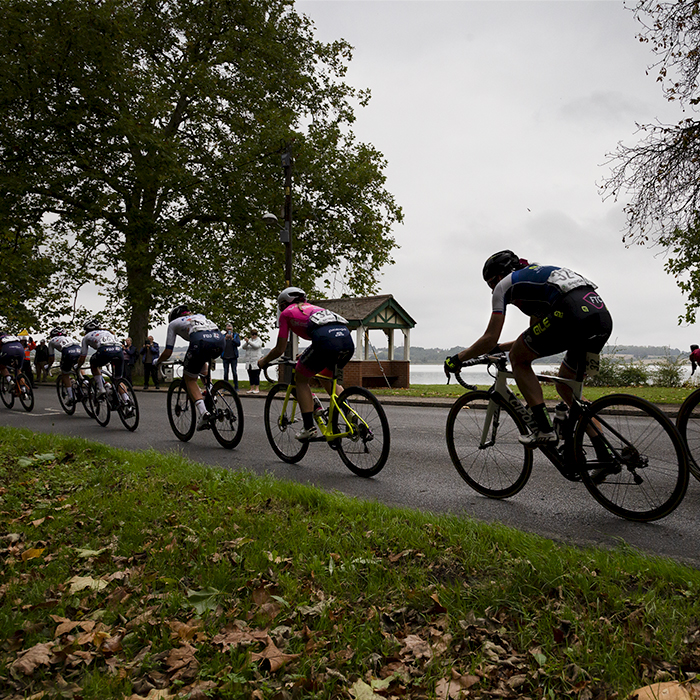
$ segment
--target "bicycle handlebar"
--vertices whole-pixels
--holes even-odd
[[[266,379],[269,383],[274,384],[279,380],[272,379],[268,373],[268,368],[274,365],[275,366],[285,365],[290,366],[296,366],[296,361],[292,359],[285,356],[279,358],[272,361],[267,365],[263,368],[263,372]]]
[[[462,367],[468,367],[483,364],[490,366],[495,364],[500,366],[505,365],[506,355],[505,353],[486,353],[466,361],[462,363]],[[474,385],[468,384],[461,376],[460,369],[455,373],[455,378],[460,385],[467,389],[472,391],[478,388]],[[449,385],[450,373],[446,371],[447,378],[447,382]]]

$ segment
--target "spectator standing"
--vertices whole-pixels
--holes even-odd
[[[225,340],[226,344],[222,356],[224,372],[224,380],[228,382],[229,369],[231,369],[234,388],[237,392],[238,388],[237,366],[239,354],[239,347],[241,344],[239,334],[233,331],[232,325],[228,323],[225,329]]]
[[[149,380],[152,377],[155,389],[159,390],[159,381],[157,369],[154,365],[157,361],[160,354],[159,344],[153,340],[153,336],[149,335],[145,343],[140,352],[144,368],[144,390],[148,390]]]
[[[262,356],[262,341],[258,335],[257,330],[251,328],[250,337],[246,337],[243,342],[242,347],[245,353],[246,368],[250,383],[250,388],[247,393],[259,394],[260,374],[261,370],[257,363]]]
[[[45,339],[42,339],[35,349],[34,363],[36,370],[37,383],[43,380],[48,380],[48,370],[49,350],[47,345]]]
[[[31,336],[22,335],[19,340],[23,346],[25,355],[21,371],[27,375],[33,388],[36,388],[36,385],[34,375],[32,368],[31,356],[31,352],[36,348],[36,344]]]
[[[131,337],[127,337],[122,343],[124,356],[124,377],[132,383],[132,372],[138,358],[138,353],[136,349],[133,345]]]

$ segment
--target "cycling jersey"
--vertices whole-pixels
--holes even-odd
[[[69,336],[61,335],[50,339],[47,346],[49,354],[49,359],[52,364],[55,356],[56,349],[61,353],[60,368],[62,372],[68,373],[81,355],[81,342]]]
[[[166,348],[171,350],[174,348],[176,337],[189,341],[193,333],[204,331],[218,331],[218,326],[201,314],[188,314],[190,315],[180,316],[169,323],[167,332],[166,343]]]
[[[588,287],[593,291],[597,287],[589,280],[575,272],[566,268],[553,266],[541,266],[535,264],[513,272],[502,279],[493,290],[492,303],[492,313],[505,314],[507,304],[513,304],[529,316],[543,317],[558,303],[563,296],[577,288]]]
[[[588,353],[600,353],[612,331],[612,318],[603,300],[596,291],[596,286],[588,279],[569,269],[553,266],[531,265],[523,269],[512,272],[497,284],[493,292],[493,314],[504,314],[507,304],[513,304],[533,318],[532,325],[521,335],[525,345],[539,357],[553,355],[565,351],[564,364],[574,371],[578,370]]]
[[[354,353],[354,344],[345,319],[331,311],[302,301],[302,303],[289,305],[280,313],[279,338],[287,338],[290,331],[306,340],[310,340],[312,344],[302,352],[297,361],[296,371],[303,375],[309,377],[318,373],[329,374],[333,367],[342,368],[348,363]]]
[[[19,338],[8,334],[0,337],[0,366],[12,366],[19,370],[24,360],[24,347]]]
[[[81,355],[87,356],[89,347],[90,348],[97,350],[103,347],[118,345],[121,349],[121,344],[117,338],[109,331],[105,330],[96,330],[88,333],[82,338]]]
[[[81,345],[81,342],[69,336],[61,335],[50,339],[47,345],[49,354],[49,358],[53,361],[56,351],[63,353],[66,348],[75,346],[80,349]]]
[[[207,362],[220,356],[225,348],[225,337],[216,324],[201,314],[188,314],[177,318],[169,323],[166,340],[166,349],[173,350],[177,336],[190,342],[183,364],[184,375],[191,377],[198,377]]]

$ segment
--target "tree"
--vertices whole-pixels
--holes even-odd
[[[292,143],[295,156],[294,218],[295,284],[322,290],[328,270],[344,268],[349,293],[371,293],[378,268],[390,261],[394,241],[390,227],[402,219],[401,210],[384,187],[386,160],[372,145],[358,143],[350,128],[354,120],[353,105],[363,106],[370,96],[343,83],[352,48],[343,40],[325,44],[315,40],[311,20],[295,12],[292,0],[7,0],[0,8],[0,192],[19,211],[30,202],[52,235],[48,254],[56,269],[42,297],[48,307],[39,320],[49,324],[59,317],[77,321],[89,311],[75,307],[76,292],[87,283],[97,284],[106,300],[105,318],[122,331],[128,318],[128,331],[137,344],[174,303],[189,303],[222,322],[232,320],[241,328],[264,321],[283,282],[283,246],[261,221],[262,212],[281,208],[284,196],[280,153]]]
[[[630,202],[626,205],[627,231],[623,240],[639,244],[651,243],[663,247],[667,253],[666,270],[675,276],[680,287],[687,297],[685,319],[690,322],[695,320],[696,310],[700,303],[700,275],[698,247],[700,212],[700,119],[689,117],[676,124],[656,124],[639,126],[643,136],[638,145],[628,146],[620,144],[613,158],[614,167],[611,176],[604,184],[604,191],[617,197],[623,190],[631,195]],[[652,68],[658,72],[658,79],[667,100],[676,101],[685,109],[694,111],[700,102],[700,0],[676,0],[669,2],[654,0],[640,0],[633,11],[644,28],[639,35],[640,41],[649,43],[657,58]]]

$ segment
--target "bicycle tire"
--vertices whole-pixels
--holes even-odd
[[[167,398],[167,412],[170,425],[173,432],[179,440],[185,442],[190,440],[194,434],[196,426],[195,417],[195,407],[186,390],[186,387],[183,379],[174,379],[169,388]]]
[[[126,393],[128,397],[128,402],[124,402],[121,392],[117,398],[118,404],[118,414],[121,421],[125,428],[132,432],[136,430],[138,426],[140,418],[140,414],[138,402],[131,383],[127,378],[122,378],[117,381],[126,387]]]
[[[588,406],[586,412],[578,421],[574,433],[574,447],[578,469],[584,484],[595,500],[614,515],[633,521],[648,522],[668,516],[681,502],[688,486],[689,474],[685,448],[681,436],[670,419],[648,401],[632,395],[616,394],[602,397]],[[606,440],[620,457],[621,462],[596,461],[594,448],[587,431],[599,433],[592,421],[600,422]]]
[[[72,416],[76,410],[76,400],[70,405],[67,403],[69,399],[67,388],[64,385],[62,375],[59,375],[56,382],[56,390],[60,406],[65,413]],[[73,381],[70,382],[73,389],[73,396],[75,400],[75,389],[73,385]]]
[[[339,455],[346,466],[355,474],[362,477],[372,477],[379,473],[386,464],[390,450],[390,433],[388,421],[383,408],[377,398],[369,391],[360,387],[348,387],[338,398],[338,403],[342,406],[349,406],[351,411],[345,415],[352,426],[348,425],[338,410],[334,411],[332,418],[333,433],[341,433],[352,430],[354,434],[350,437],[338,438],[335,443]],[[354,421],[352,416],[359,416],[362,421]]]
[[[225,448],[230,449],[234,448],[239,444],[243,434],[244,424],[244,419],[242,405],[237,393],[232,385],[228,381],[220,380],[212,386],[212,396],[214,407],[214,419],[212,423],[212,430],[217,441]]]
[[[90,384],[90,398],[91,408],[93,412],[93,417],[100,426],[104,427],[109,423],[111,416],[111,408],[107,392],[98,398],[96,382],[93,377]],[[105,389],[106,391],[108,380],[103,378]]]
[[[291,398],[284,410],[288,384],[278,383],[272,387],[266,398],[264,409],[264,422],[266,434],[271,447],[277,456],[283,461],[291,464],[299,462],[309,449],[309,442],[297,441],[295,433],[295,424],[301,429],[301,413],[295,398]]]
[[[0,398],[5,406],[10,409],[13,407],[15,398],[14,387],[12,378],[8,375],[1,377],[0,384]]]
[[[696,479],[700,480],[700,389],[695,389],[685,400],[681,406],[677,418],[676,425],[686,446],[688,455],[688,464],[690,472]]]
[[[519,435],[528,433],[523,419],[510,406],[488,391],[476,390],[464,394],[455,401],[448,415],[446,427],[446,438],[449,455],[459,475],[469,486],[482,495],[496,499],[511,497],[521,491],[529,479],[532,471],[533,453],[518,441]],[[486,423],[489,406],[493,412],[489,429],[490,444],[481,445]]]
[[[18,392],[17,392],[20,403],[26,412],[32,412],[35,402],[33,389],[28,376],[23,373],[18,373],[16,380],[16,385],[18,388]]]
[[[72,383],[74,391],[74,396],[79,396],[79,398],[87,415],[94,420],[95,416],[94,411],[90,398],[90,381],[86,379],[81,380],[83,385],[78,385],[78,380],[72,378]]]

